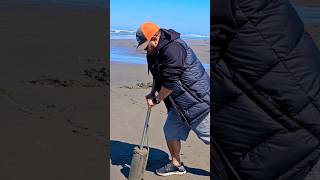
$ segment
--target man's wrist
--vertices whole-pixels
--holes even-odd
[[[152,100],[153,104],[159,104],[160,103],[158,99],[158,97],[153,97]]]

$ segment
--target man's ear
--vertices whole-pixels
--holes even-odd
[[[157,46],[160,38],[160,35],[158,35],[157,34],[155,43]]]

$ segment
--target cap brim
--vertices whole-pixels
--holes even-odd
[[[138,45],[136,49],[136,51],[144,51],[148,45],[150,41],[146,40],[148,41],[143,42],[143,43]]]

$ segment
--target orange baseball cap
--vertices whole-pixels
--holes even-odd
[[[136,40],[138,41],[138,45],[136,50],[138,51],[145,50],[145,49],[148,45],[151,39],[160,29],[161,28],[157,25],[151,22],[144,22],[139,28],[136,33]]]

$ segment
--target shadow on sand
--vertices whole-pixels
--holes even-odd
[[[133,148],[138,145],[134,144],[130,144],[125,142],[110,140],[110,154],[111,164],[114,165],[120,166],[122,167],[120,171],[128,179],[130,167],[133,149]],[[155,172],[156,169],[161,167],[170,161],[167,153],[159,149],[154,148],[150,147],[149,157],[147,165],[146,171],[153,172]],[[203,176],[210,176],[210,172],[203,170],[186,166],[185,167],[188,173],[190,173]]]

